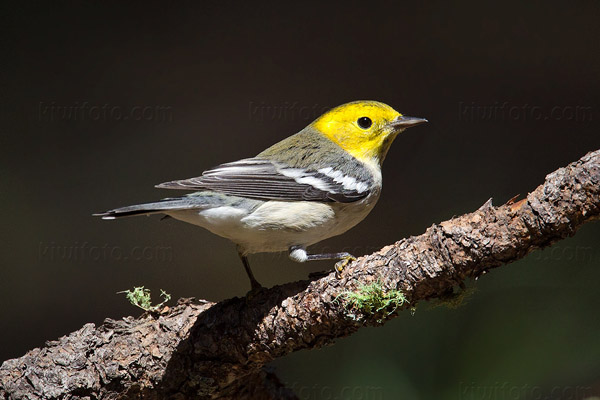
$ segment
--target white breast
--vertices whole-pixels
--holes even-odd
[[[372,209],[379,197],[379,190],[359,201],[350,203],[296,201],[292,202],[280,201],[267,201],[250,213],[246,209],[227,206],[218,207],[202,210],[187,210],[175,211],[169,214],[174,218],[203,227],[218,235],[229,239],[239,245],[249,253],[287,251],[290,246],[308,246],[328,238],[344,233],[364,219]]]

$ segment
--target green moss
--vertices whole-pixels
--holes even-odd
[[[146,289],[142,286],[143,287],[136,287],[132,290],[128,290],[117,292],[119,294],[124,293],[126,297],[132,305],[136,306],[148,312],[154,312],[158,310],[167,302],[171,299],[171,295],[160,289],[163,302],[156,305],[152,305],[150,289]]]
[[[356,292],[350,291],[345,291],[336,297],[335,301],[342,301],[344,306],[348,312],[348,316],[355,320],[361,320],[364,316],[377,315],[377,322],[380,323],[398,310],[402,306],[408,302],[403,293],[399,290],[394,289],[385,291],[380,280],[367,285],[361,285]]]

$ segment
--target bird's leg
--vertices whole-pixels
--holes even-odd
[[[346,266],[353,261],[357,259],[354,256],[346,252],[314,254],[308,254],[305,248],[300,246],[292,246],[289,250],[289,257],[293,260],[299,262],[318,260],[339,260],[334,266],[336,273],[336,278],[341,279],[341,274]]]
[[[248,259],[246,255],[238,248],[238,254],[243,264],[251,284],[251,291],[254,291],[262,288],[262,285],[256,280],[250,267]]]

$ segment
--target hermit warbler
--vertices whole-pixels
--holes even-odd
[[[344,233],[365,218],[378,200],[382,186],[381,165],[394,138],[407,128],[426,122],[425,119],[404,116],[385,104],[374,101],[355,101],[337,107],[327,112],[299,132],[275,144],[254,157],[223,164],[206,171],[199,177],[162,183],[157,188],[196,191],[182,197],[165,199],[155,202],[119,208],[95,215],[106,219],[160,213],[204,228],[235,243],[253,289],[261,288],[249,266],[248,255],[253,253],[288,251],[291,259],[298,262],[328,259],[340,260],[336,265],[337,274],[353,257],[350,253],[307,254],[306,247],[328,238]]]

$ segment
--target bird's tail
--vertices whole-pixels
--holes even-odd
[[[190,198],[185,197],[183,198],[168,198],[157,202],[128,206],[115,209],[100,213],[93,214],[93,216],[97,216],[103,219],[109,220],[124,217],[142,215],[147,215],[161,213],[165,213],[169,211],[185,210],[187,209],[200,208],[197,202],[190,201]]]

